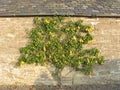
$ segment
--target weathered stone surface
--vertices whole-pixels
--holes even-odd
[[[106,60],[104,65],[100,66],[96,65],[94,68],[94,75],[92,76],[80,76],[74,77],[74,84],[76,85],[79,84],[77,85],[82,84],[94,84],[92,85],[97,84],[120,84],[120,65],[119,67],[120,63],[120,59],[116,60]]]
[[[51,73],[54,69],[55,68],[49,66],[47,67],[31,65],[26,65],[26,64],[21,67],[15,67],[15,65],[18,60],[19,54],[20,56],[19,49],[19,48],[23,47],[27,44],[28,40],[28,39],[26,35],[26,31],[29,31],[33,26],[32,22],[33,18],[34,17],[26,17],[22,18],[18,17],[19,18],[0,18],[0,85],[14,85],[25,85],[56,85],[57,83],[56,79],[52,77]],[[106,88],[108,84],[112,84],[111,89],[112,87],[114,88],[118,87],[120,80],[120,19],[118,18],[89,18],[72,17],[64,19],[69,20],[75,21],[79,19],[85,20],[84,21],[84,23],[91,24],[92,24],[95,29],[96,27],[96,30],[92,33],[94,37],[94,39],[93,44],[89,45],[89,47],[85,45],[85,48],[97,47],[100,50],[102,55],[105,56],[106,61],[104,65],[102,66],[95,66],[94,72],[94,76],[89,77],[84,75],[79,72],[68,70],[68,68],[64,69],[63,73],[62,84],[65,85],[76,85],[84,84],[89,86],[89,84],[96,84],[95,87],[99,87],[100,84],[100,88],[104,90],[107,90]],[[76,86],[74,90],[81,88]],[[87,88],[84,85],[80,87],[83,88],[81,87]],[[94,86],[90,86],[91,88],[93,87],[94,89]]]
[[[54,14],[63,15],[71,15],[88,16],[113,16],[120,17],[120,0],[33,0],[35,1],[29,0],[22,1],[20,0],[0,0],[0,16],[22,16],[39,15],[56,15]]]

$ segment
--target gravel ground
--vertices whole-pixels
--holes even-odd
[[[61,86],[63,87],[57,86],[0,86],[0,90],[120,90],[120,84],[109,84],[101,85],[95,84],[97,85],[84,85],[70,86]]]

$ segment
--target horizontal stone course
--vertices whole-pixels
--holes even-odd
[[[0,0],[0,16],[23,16],[40,15],[69,15],[86,16],[113,16],[120,17],[120,0],[89,0],[33,0],[35,1],[29,0],[22,1],[20,0]]]
[[[45,85],[40,86],[28,85],[14,86],[15,85],[11,86],[0,86],[0,90],[119,90],[120,88],[120,84],[105,84],[103,85],[96,84],[92,85],[78,85],[72,86],[74,85],[70,86],[61,86],[63,87],[59,86],[55,86]]]

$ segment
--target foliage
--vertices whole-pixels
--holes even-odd
[[[64,22],[64,18],[62,17],[45,17],[41,19],[40,20],[37,16],[33,21],[35,26],[34,27],[30,32],[29,35],[30,41],[26,47],[22,47],[20,50],[21,55],[17,64],[18,65],[20,66],[24,64],[24,63],[31,64],[36,63],[34,64],[40,65],[38,64],[46,66],[48,63],[53,64],[56,68],[56,73],[62,70],[65,66],[69,66],[76,70],[78,70],[83,72],[86,74],[91,74],[92,76],[92,69],[94,64],[102,64],[104,63],[104,59],[103,56],[100,56],[100,51],[96,48],[87,49],[83,49],[83,45],[92,43],[93,37],[90,33],[94,30],[90,25],[84,25],[82,20],[79,20],[75,22],[70,21],[68,22]]]

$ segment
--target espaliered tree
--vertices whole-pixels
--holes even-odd
[[[63,18],[64,17],[45,17],[41,19],[40,19],[37,17],[33,19],[34,24],[34,28],[30,31],[28,35],[30,39],[30,42],[24,47],[20,48],[20,52],[21,54],[18,61],[17,65],[22,66],[24,63],[31,64],[35,63],[37,65],[42,65],[46,66],[47,64],[51,64],[55,66],[56,68],[54,74],[59,75],[57,74],[61,73],[62,69],[66,66],[72,67],[75,71],[76,70],[86,73],[85,74],[93,75],[93,71],[92,69],[94,64],[102,64],[104,63],[104,59],[103,56],[100,56],[100,51],[96,48],[87,49],[83,49],[83,45],[92,43],[93,37],[90,33],[95,29],[91,26],[89,25],[84,25],[82,20],[74,21],[76,22],[71,21],[65,22]]]

